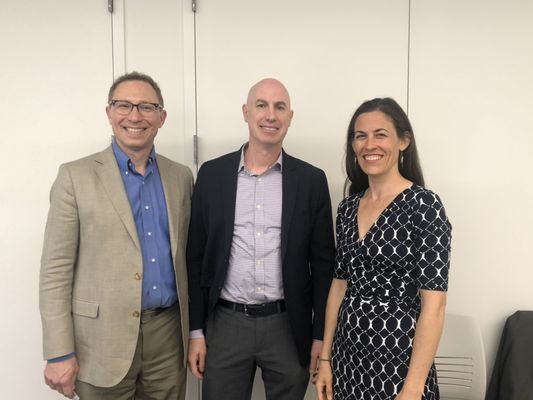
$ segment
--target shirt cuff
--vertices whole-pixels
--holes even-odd
[[[202,329],[198,329],[190,331],[189,336],[190,339],[197,339],[204,338],[204,334]]]
[[[75,353],[73,352],[66,355],[50,359],[47,360],[48,362],[53,363],[64,361],[73,358],[75,355]]]

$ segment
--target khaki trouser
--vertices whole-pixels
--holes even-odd
[[[102,400],[106,399],[121,400],[166,400],[185,400],[186,378],[186,369],[183,363],[183,346],[181,336],[181,325],[179,309],[177,304],[158,314],[150,311],[143,312],[141,316],[141,323],[136,350],[130,369],[122,381],[115,386],[107,388],[98,387],[77,380],[75,389],[81,400]]]

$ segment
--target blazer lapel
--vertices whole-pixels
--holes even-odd
[[[219,175],[223,181],[221,185],[221,201],[225,224],[224,225],[224,241],[224,247],[226,250],[226,258],[229,257],[233,236],[235,217],[235,212],[237,192],[238,172],[238,168],[242,149],[232,154],[226,161],[226,165],[222,167],[226,169]]]
[[[136,246],[140,249],[140,245],[131,209],[129,202],[115,157],[111,146],[98,155],[95,161],[97,163],[96,172],[113,206],[120,217],[126,229],[130,235]]]
[[[281,259],[283,264],[287,248],[288,241],[289,239],[288,234],[290,230],[290,226],[292,221],[293,213],[296,202],[298,187],[298,177],[296,165],[292,161],[291,157],[289,156],[283,150],[282,192],[282,212],[281,235]]]
[[[157,164],[163,187],[168,217],[170,241],[172,252],[172,254],[176,254],[177,246],[179,238],[178,236],[180,232],[178,232],[179,222],[181,207],[179,200],[180,198],[180,187],[176,183],[176,175],[171,173],[173,165],[166,159],[156,154]]]

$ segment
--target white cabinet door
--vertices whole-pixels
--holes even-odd
[[[155,2],[142,0],[115,0],[113,16],[113,62],[115,78],[127,72],[137,71],[146,73],[153,77],[161,87],[168,116],[164,126],[160,129],[156,142],[156,150],[176,161],[187,164],[192,167],[192,136],[195,128],[187,128],[189,123],[194,123],[194,108],[188,113],[190,117],[186,120],[187,106],[194,107],[194,90],[189,88],[194,88],[194,74],[186,68],[186,61],[194,61],[186,57],[194,45],[191,25],[193,17],[189,1],[175,0],[159,0]],[[199,381],[189,373],[186,400],[199,400]],[[186,90],[191,90],[190,94],[185,95]],[[187,142],[185,132],[189,132]]]
[[[192,144],[188,142],[188,149],[185,148],[186,116],[186,99],[194,106],[194,91],[186,96],[187,85],[186,81],[190,82],[189,86],[194,87],[194,72],[188,73],[185,67],[186,54],[193,45],[192,28],[188,27],[192,19],[190,0],[160,0],[156,1],[134,0],[115,0],[113,18],[113,61],[115,77],[131,71],[143,72],[152,76],[161,87],[168,116],[164,126],[160,131],[156,140],[157,151],[179,162],[191,164],[191,159],[187,158],[192,152]],[[194,130],[190,128],[188,137],[192,137]]]

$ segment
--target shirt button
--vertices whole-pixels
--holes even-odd
[[[139,273],[135,273],[135,274],[134,276],[136,280],[140,280],[141,278],[141,274]]]
[[[138,318],[140,315],[141,314],[137,311],[134,311],[132,314],[133,317]]]
[[[129,172],[127,171],[125,171],[125,175],[129,175]]]
[[[147,210],[150,208],[147,204],[145,207],[146,211]]]
[[[262,180],[262,178],[258,178],[258,181],[261,182]]]
[[[150,236],[153,234],[149,231],[148,233],[147,231],[147,235]]]
[[[257,205],[256,206],[257,209],[261,209],[261,205],[259,204]]]
[[[153,288],[153,290],[157,290],[157,286],[154,285]]]
[[[261,232],[257,232],[257,236],[261,236]]]
[[[155,263],[156,261],[155,257],[154,259],[153,257],[151,260],[152,263]]]

